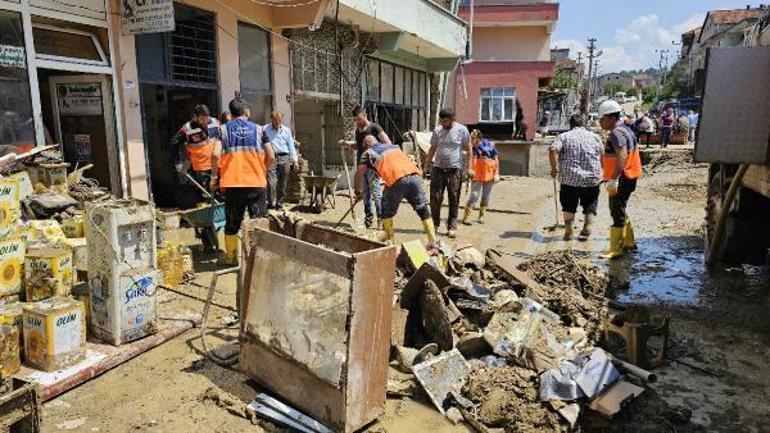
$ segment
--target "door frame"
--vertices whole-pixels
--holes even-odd
[[[62,84],[99,83],[101,87],[102,109],[102,114],[105,124],[105,136],[110,176],[111,192],[119,197],[122,193],[119,154],[117,147],[116,132],[112,92],[111,76],[100,74],[83,74],[75,75],[52,76],[49,80],[54,121],[54,134],[63,151],[63,139],[62,135],[59,108],[59,98],[56,86]]]

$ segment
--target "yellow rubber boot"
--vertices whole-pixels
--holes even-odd
[[[624,227],[624,241],[623,245],[626,250],[631,251],[637,251],[637,245],[635,239],[634,232],[632,223],[630,219],[627,219],[626,223]]]
[[[609,248],[606,252],[602,254],[602,258],[610,260],[615,259],[622,256],[624,252],[623,248],[624,240],[624,227],[611,227],[610,232],[610,241]]]
[[[234,266],[238,265],[238,235],[225,235],[225,255],[224,260],[226,265]]]
[[[465,225],[471,225],[470,219],[471,217],[472,209],[469,205],[464,208],[464,215],[461,222]]]
[[[394,240],[395,234],[394,222],[393,218],[382,219],[382,227],[384,232],[382,237],[380,238],[381,242],[391,242]]]
[[[436,232],[434,224],[431,218],[427,218],[429,219],[422,220],[423,227],[428,239],[429,244],[433,244],[436,240]]]
[[[482,205],[482,206],[479,207],[479,210],[478,223],[483,224],[484,222],[484,217],[486,212],[487,206]]]

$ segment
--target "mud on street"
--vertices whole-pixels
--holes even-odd
[[[706,166],[693,165],[687,152],[654,158],[628,209],[636,225],[640,251],[608,266],[596,257],[608,242],[603,228],[610,226],[604,196],[594,238],[588,242],[562,242],[560,233],[544,230],[554,222],[551,179],[533,178],[510,178],[495,186],[492,210],[485,225],[461,226],[460,239],[483,251],[490,248],[524,259],[535,254],[572,248],[579,259],[588,259],[608,272],[613,292],[609,295],[621,303],[651,305],[671,313],[671,338],[666,363],[653,371],[660,377],[647,393],[623,411],[622,422],[613,422],[607,431],[667,432],[682,431],[735,432],[770,432],[770,372],[765,367],[770,355],[770,282],[767,269],[746,266],[708,270],[704,269],[701,234],[705,191]],[[43,405],[44,432],[190,432],[281,431],[267,424],[254,422],[245,415],[245,404],[252,400],[258,387],[244,375],[204,360],[198,329],[194,329]],[[386,414],[366,431],[396,433],[431,431],[436,433],[473,431],[463,424],[451,425],[423,395],[410,399],[388,398]],[[213,264],[210,258],[196,253],[197,281],[180,287],[179,294],[164,290],[158,302],[175,309],[201,311]],[[235,280],[227,277],[220,284],[209,320],[213,344],[236,337],[235,329],[221,327],[220,322],[234,306]],[[403,211],[396,220],[398,241],[422,238],[418,219]],[[334,224],[344,212],[343,197],[337,197],[338,208],[314,217],[319,224]],[[498,375],[469,381],[468,388],[484,390]],[[531,381],[512,368],[505,380]],[[668,405],[658,407],[644,402],[661,396]],[[180,238],[190,238],[190,233],[179,233]],[[544,428],[525,431],[558,431]]]

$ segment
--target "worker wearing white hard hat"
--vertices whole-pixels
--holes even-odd
[[[625,250],[636,250],[636,245],[631,222],[626,212],[627,204],[631,195],[636,188],[637,180],[641,177],[642,171],[641,161],[637,139],[634,133],[622,120],[622,108],[615,100],[609,100],[602,103],[599,108],[600,124],[603,130],[610,132],[602,159],[604,179],[609,197],[609,207],[613,222],[610,232],[610,242],[609,249],[603,254],[604,258],[613,259],[622,256]]]

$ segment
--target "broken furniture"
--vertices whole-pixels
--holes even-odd
[[[12,433],[36,433],[40,432],[41,424],[41,409],[40,400],[38,396],[37,390],[34,384],[17,379],[5,379],[0,384],[0,431]]]
[[[625,357],[628,362],[643,368],[652,368],[661,364],[664,357],[669,335],[670,315],[654,312],[647,308],[639,307],[629,307],[627,310],[607,318],[604,323],[605,337],[609,342],[611,334],[619,336],[625,343]],[[651,346],[652,340],[657,340],[657,345]]]
[[[390,345],[393,289],[397,248],[300,221],[290,221],[286,217],[247,221],[244,231],[245,260],[243,270],[244,289],[241,300],[241,347],[239,368],[292,405],[338,432],[348,433],[358,430],[384,413]]]

